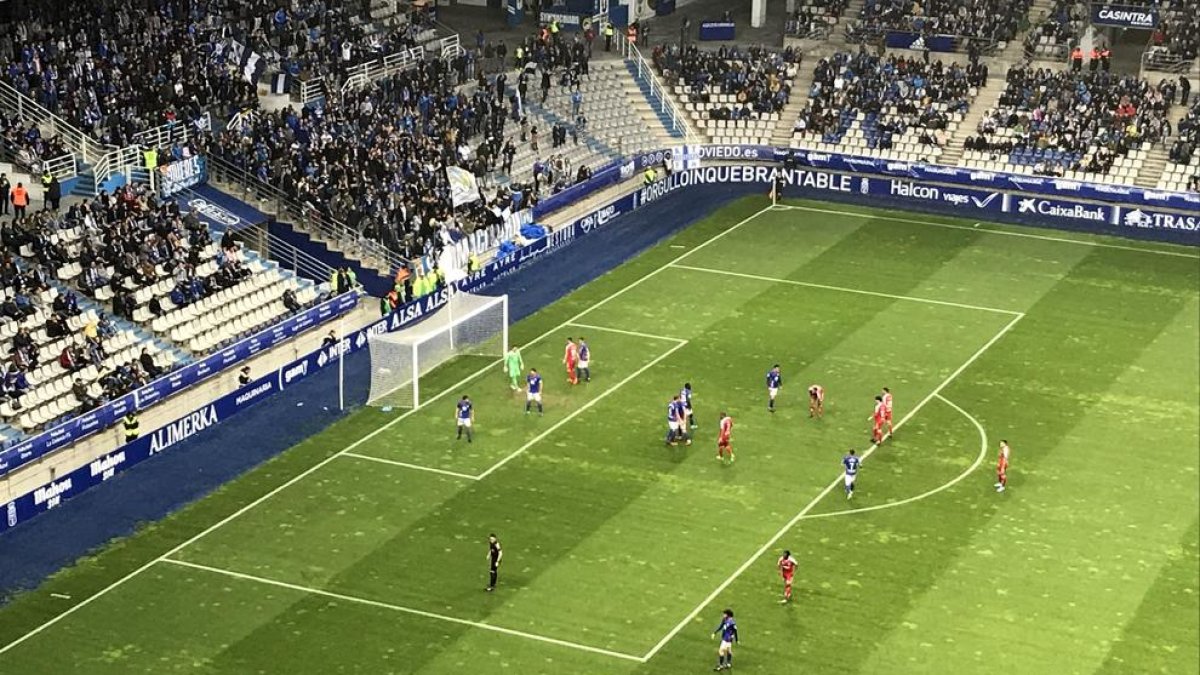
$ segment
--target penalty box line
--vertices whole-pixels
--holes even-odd
[[[257,507],[282,491],[306,478],[414,413],[421,408],[414,408],[373,430],[342,450],[327,457],[196,534],[81,600],[8,643],[0,647],[1,655],[43,632],[161,562]],[[731,226],[724,229],[694,247],[598,301],[567,320],[530,341],[535,342],[555,334],[592,311],[625,294],[693,253],[710,245],[774,208],[769,204]],[[498,359],[425,401],[422,407],[445,396],[488,372],[503,360]]]
[[[835,478],[790,520],[703,600],[644,655],[645,660],[650,660],[720,595],[799,523],[827,496],[844,481],[843,472]],[[895,426],[897,430],[906,424],[926,405],[935,398],[939,398],[942,391],[1004,336],[1024,317],[1025,313],[1019,313],[962,364],[949,375],[903,417]],[[879,444],[872,444],[861,456],[861,461],[865,462],[878,448]]]
[[[643,657],[513,629],[507,628],[489,623],[469,620],[351,595],[300,585],[278,580],[190,562],[173,558],[162,558],[161,562],[180,567],[197,570],[256,583],[373,607],[410,615],[461,625],[591,653],[637,662],[645,662]]]

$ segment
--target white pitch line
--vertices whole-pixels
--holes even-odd
[[[171,558],[164,558],[161,562],[262,584],[374,607],[434,620],[457,624],[537,641],[573,649],[636,662],[643,662],[642,657],[498,626],[489,623],[473,621],[379,601],[247,574]]]
[[[576,322],[572,322],[568,325],[574,327],[603,332],[608,332],[657,340],[672,341],[677,343],[686,342],[687,340],[681,338],[645,333],[641,332],[609,327],[586,324]]]
[[[357,453],[349,452],[341,452],[337,455],[348,457],[415,470],[439,474],[469,480],[478,480],[477,476],[438,468],[414,464]]]
[[[901,506],[925,499],[948,489],[959,483],[976,470],[981,465],[985,458],[988,445],[988,438],[985,430],[978,420],[954,403],[939,394],[937,398],[963,415],[977,428],[980,436],[980,450],[974,462],[968,468],[955,478],[942,485],[915,496],[889,503],[854,509],[848,509],[832,512],[806,515],[802,520],[808,520],[872,512]]]
[[[818,503],[843,482],[844,474],[840,474],[828,485],[726,579],[652,648],[643,656],[647,661],[660,651],[664,646],[689,624],[710,604],[763,555],[769,550],[812,510]],[[915,406],[895,425],[894,429],[899,429],[915,416],[927,403],[939,395],[942,390],[952,382],[992,346],[1012,329],[1025,314],[1018,314],[986,343],[946,378],[931,392]],[[879,446],[873,443],[861,456],[861,461],[865,462]]]
[[[562,419],[557,422],[485,471],[476,477],[481,480],[522,454],[546,437],[637,377],[671,355],[676,351],[687,344],[686,340],[678,343],[622,380],[587,402]]]
[[[863,295],[912,302],[1003,314],[1011,316],[1017,316],[1023,313],[1018,311],[910,296],[899,295],[802,281],[785,278],[772,277],[712,268],[708,268],[677,264],[673,264],[674,268],[698,272],[736,277],[768,282],[786,284],[817,289]]]
[[[348,452],[421,409],[415,407],[372,431],[337,453],[319,462],[158,557],[137,568],[0,648],[1,655],[54,625],[162,561],[258,506],[283,490],[317,471],[337,458],[341,454]],[[706,247],[773,208],[767,206],[719,233],[590,306],[573,317],[529,342],[535,342],[550,336],[599,307],[620,296],[693,253]],[[424,405],[436,400],[493,369],[502,360],[496,360],[429,399]]]
[[[787,210],[797,210],[836,215],[843,215],[944,228],[1039,240],[1152,254],[1193,259],[1200,259],[1197,255],[1185,252],[1153,248],[1147,248],[1102,242],[1043,235],[1026,232],[1017,232],[977,227],[983,223],[967,226],[869,213],[793,205],[780,205],[776,208]]]

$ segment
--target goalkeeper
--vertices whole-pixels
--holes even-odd
[[[504,369],[510,379],[510,386],[512,390],[516,391],[520,389],[518,382],[525,368],[519,348],[514,344],[504,358]]]

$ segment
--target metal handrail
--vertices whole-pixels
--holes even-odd
[[[45,160],[41,162],[41,169],[48,172],[62,181],[78,176],[78,162],[75,153],[68,153],[61,156]]]
[[[24,123],[32,123],[51,134],[62,138],[67,147],[77,152],[85,163],[94,163],[104,154],[115,147],[101,143],[60,117],[39,104],[7,82],[0,80],[0,107],[14,115]]]
[[[236,166],[225,159],[210,154],[206,157],[210,178],[234,188],[240,192],[234,196],[244,200],[271,204],[277,214],[289,217],[294,224],[337,244],[349,253],[361,258],[370,257],[375,258],[388,267],[388,273],[409,265],[409,260],[377,241],[368,238],[332,217],[325,216],[312,206],[298,202],[279,188],[257,178],[249,171]]]
[[[658,79],[651,64],[645,60],[637,46],[627,40],[621,39],[622,52],[626,59],[634,63],[637,76],[645,78],[649,85],[651,97],[657,96],[661,110],[669,116],[674,130],[681,132],[688,143],[700,143],[700,136],[693,130],[688,118],[676,105],[672,96],[669,91]]]
[[[327,87],[325,77],[321,76],[302,80],[298,78],[293,79],[291,94],[294,100],[298,101],[302,106],[306,106],[317,101],[326,96],[327,92]]]
[[[264,230],[263,246],[257,251],[259,255],[279,264],[281,268],[291,271],[295,275],[320,283],[329,279],[335,268],[277,236]]]
[[[1165,51],[1154,51],[1154,45],[1148,44],[1147,49],[1143,52],[1141,67],[1142,71],[1161,72],[1176,74],[1186,74],[1195,64],[1197,59],[1190,59]]]
[[[135,145],[157,148],[166,148],[175,143],[185,143],[193,137],[198,129],[211,129],[211,113],[205,112],[198,121],[186,122],[177,121],[168,123],[134,134],[132,138]]]
[[[425,52],[424,48],[416,47],[402,50],[379,59],[372,60],[347,69],[345,79],[340,89],[344,93],[356,88],[365,86],[372,82],[389,76],[397,72],[402,72],[413,68],[425,60]]]

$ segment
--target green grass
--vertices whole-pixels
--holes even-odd
[[[424,384],[425,407],[404,416],[366,408],[169,518],[81,562],[0,609],[1,673],[56,673],[683,673],[711,668],[715,647],[708,637],[722,607],[735,608],[743,634],[736,670],[754,673],[1195,673],[1200,659],[1199,469],[1200,465],[1200,265],[1192,249],[799,202],[775,211],[750,198],[730,206],[511,328],[527,362],[547,375],[546,415],[529,417],[495,365],[469,357],[440,368]],[[857,497],[848,503],[835,483],[846,448],[865,450],[871,396],[890,385],[903,426],[865,464]],[[685,380],[693,383],[700,427],[692,447],[664,448],[663,407]],[[565,335],[585,333],[594,351],[592,383],[569,388],[558,364]],[[476,400],[478,436],[471,445],[453,440],[451,404],[462,392]],[[796,603],[780,607],[774,560],[787,547],[800,559]],[[737,463],[724,467],[713,458],[713,430],[720,409],[734,415]],[[500,588],[487,595],[484,536],[497,531],[506,549]],[[992,491],[995,445],[1003,437],[1015,447],[1009,492]],[[786,382],[777,414],[766,412],[762,376],[775,361],[782,364]],[[813,381],[829,390],[827,417],[809,420],[803,391]]]

